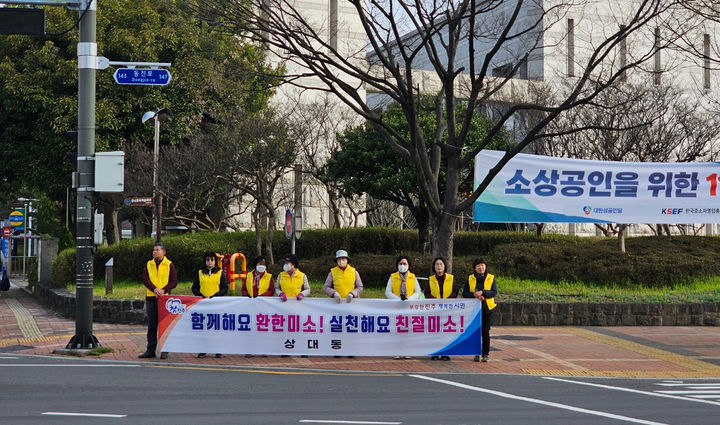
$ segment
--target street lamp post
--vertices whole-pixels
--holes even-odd
[[[171,111],[166,108],[161,108],[154,112],[152,111],[145,112],[142,117],[142,124],[153,118],[154,124],[154,142],[153,165],[153,199],[155,211],[153,222],[153,230],[155,233],[157,242],[161,242],[162,214],[162,196],[158,189],[159,146],[160,124],[161,121],[167,121],[171,119],[172,115]]]

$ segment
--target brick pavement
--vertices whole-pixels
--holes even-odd
[[[399,360],[383,357],[338,358],[321,356],[304,358],[298,357],[258,356],[247,358],[242,355],[227,355],[220,359],[210,356],[204,359],[197,359],[194,354],[171,353],[168,360],[139,360],[136,356],[144,350],[146,327],[139,325],[96,324],[92,325],[94,334],[104,347],[112,348],[114,352],[102,354],[99,358],[122,361],[182,364],[190,366],[225,366],[252,368],[284,368],[370,372],[411,372],[420,373],[443,372],[528,374],[570,376],[659,377],[683,378],[702,377],[720,378],[720,329],[715,327],[516,327],[498,326],[493,328],[491,361],[487,363],[474,363],[471,357],[455,357],[450,361],[430,361],[428,357]],[[64,348],[74,333],[75,323],[42,307],[21,287],[13,287],[9,292],[0,292],[0,353],[55,355],[52,350]]]

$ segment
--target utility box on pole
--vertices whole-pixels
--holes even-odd
[[[95,192],[124,192],[124,152],[120,151],[114,152],[95,152]]]

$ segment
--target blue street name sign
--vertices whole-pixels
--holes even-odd
[[[147,69],[125,68],[118,68],[114,74],[114,78],[117,84],[126,85],[159,85],[163,86],[168,84],[171,80],[171,75],[168,69]]]

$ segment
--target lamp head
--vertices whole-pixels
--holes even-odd
[[[144,113],[141,119],[141,122],[144,123],[149,120],[154,118],[156,114],[156,112],[150,111]]]

